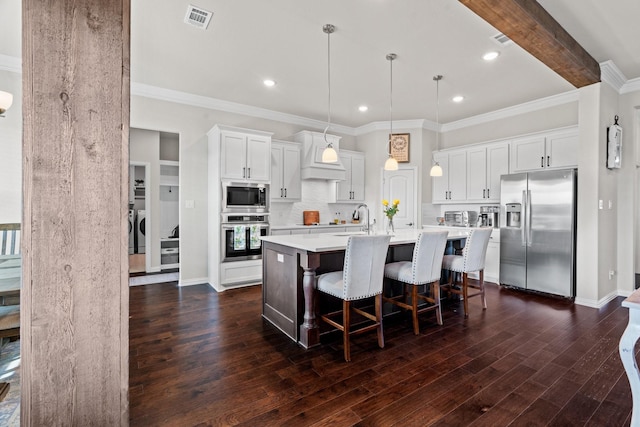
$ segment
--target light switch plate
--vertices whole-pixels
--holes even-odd
[[[185,203],[185,208],[191,209],[194,208],[194,200],[187,200]]]

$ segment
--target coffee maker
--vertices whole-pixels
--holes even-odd
[[[480,206],[480,213],[479,218],[480,222],[480,226],[488,227],[499,228],[499,218],[500,206]]]

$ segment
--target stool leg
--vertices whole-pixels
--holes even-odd
[[[418,311],[418,285],[414,284],[412,286],[412,314],[414,334],[419,335]]]
[[[440,281],[438,280],[431,284],[431,286],[434,300],[436,305],[437,305],[436,312],[437,323],[440,325],[443,325],[440,296]]]
[[[375,298],[375,302],[376,322],[378,323],[377,332],[378,340],[378,344],[380,348],[384,348],[384,337],[383,333],[382,312],[382,294],[378,294]]]
[[[345,361],[350,362],[350,341],[349,337],[350,323],[350,301],[345,300],[343,303],[343,337],[344,353]]]
[[[483,309],[487,309],[484,280],[484,270],[480,270],[479,275],[481,294],[481,296],[483,305]]]
[[[464,309],[464,318],[468,317],[468,284],[467,286],[468,277],[466,272],[462,273],[462,283],[464,303],[463,305]]]

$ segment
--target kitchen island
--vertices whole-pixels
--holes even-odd
[[[361,232],[351,233],[336,233],[271,236],[261,238],[263,246],[263,317],[306,349],[319,344],[319,327],[316,320],[316,302],[315,281],[316,275],[343,269],[344,254],[349,236],[366,234]],[[392,235],[386,262],[412,259],[413,247],[421,230],[400,230]],[[449,231],[448,240],[464,240],[469,234],[469,229],[462,229],[458,231]]]

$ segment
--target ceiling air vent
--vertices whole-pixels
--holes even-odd
[[[491,37],[492,40],[498,44],[502,46],[507,46],[513,43],[513,41],[508,37],[502,33],[499,33]]]
[[[206,29],[212,17],[213,13],[192,5],[188,5],[187,11],[184,20],[185,23],[192,25],[201,29]]]

